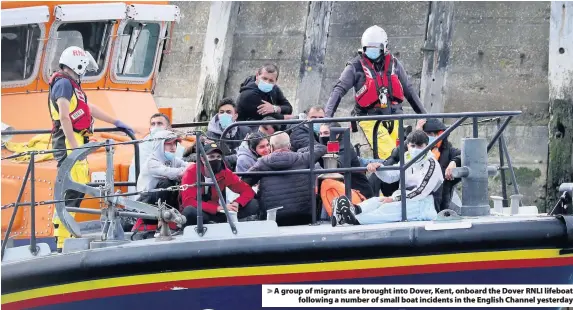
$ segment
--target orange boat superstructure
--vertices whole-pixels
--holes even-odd
[[[148,131],[149,117],[159,111],[152,96],[161,59],[169,48],[174,25],[179,21],[179,8],[164,1],[135,1],[119,2],[97,1],[3,1],[1,5],[2,11],[2,111],[1,115],[2,123],[16,130],[48,130],[52,128],[48,110],[48,78],[57,68],[60,54],[67,46],[76,45],[90,52],[99,64],[99,71],[88,73],[82,80],[82,85],[91,103],[96,105],[115,118],[120,119],[138,131],[137,138],[143,138]],[[1,165],[2,183],[1,204],[15,203],[27,167],[28,161],[3,160]],[[35,163],[35,202],[53,200],[54,182],[57,172],[54,159]],[[115,181],[128,181],[129,167],[134,155],[134,147],[130,145],[117,147],[114,157]],[[54,233],[52,218],[54,214],[54,205],[36,206],[36,237],[52,237]],[[30,235],[30,207],[19,207],[10,235],[15,239],[28,239]],[[92,183],[106,171],[105,152],[99,151],[88,157]],[[130,140],[124,133],[94,133],[93,140],[113,139],[117,141]],[[2,210],[2,239],[12,215],[13,208]],[[27,142],[36,135],[14,135],[10,142]],[[100,208],[99,200],[86,200],[82,202],[82,208]],[[77,214],[76,221],[98,220],[99,215]],[[30,202],[30,187],[28,183],[24,191],[21,202]],[[94,128],[108,128],[113,126],[96,120]],[[13,153],[3,148],[2,157]],[[127,187],[118,187],[123,192],[127,192]]]

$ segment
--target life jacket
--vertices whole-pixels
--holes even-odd
[[[324,207],[329,216],[332,216],[332,209],[333,211],[332,201],[336,198],[345,195],[345,184],[339,181],[332,179],[325,179],[321,182],[320,191],[320,197],[322,201]],[[357,190],[351,189],[351,199],[352,203],[356,205],[366,200],[366,198]]]
[[[77,82],[64,73],[59,72],[55,72],[50,79],[49,83],[50,91],[57,80],[63,78],[69,80],[74,90],[74,92],[70,101],[70,111],[69,116],[71,120],[73,130],[81,135],[86,136],[93,134],[93,125],[94,121],[89,107],[87,101],[87,97],[86,95]],[[61,126],[59,113],[59,109],[56,102],[52,102],[50,94],[48,97],[48,106],[53,125],[53,131]]]
[[[385,57],[384,62],[384,68],[381,75],[376,70],[373,63],[366,57],[358,56],[349,63],[354,66],[355,70],[359,75],[358,80],[354,87],[355,89],[355,99],[358,110],[367,110],[375,108],[383,109],[381,114],[391,114],[388,104],[397,105],[403,102],[405,98],[402,85],[398,77],[395,73],[394,66],[395,60],[389,52]]]

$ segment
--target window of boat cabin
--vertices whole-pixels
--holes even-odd
[[[7,82],[16,82],[20,81],[25,83],[16,83],[19,84],[29,84],[24,82],[25,81],[32,78],[37,72],[36,70],[39,63],[39,47],[43,31],[38,24],[31,24],[8,27],[2,27],[1,32],[1,43],[2,47],[1,60],[1,81],[3,85]]]
[[[87,71],[82,80],[93,81],[97,81],[106,68],[106,63],[110,42],[110,35],[113,29],[113,21],[98,21],[96,22],[63,23],[58,27],[56,32],[50,40],[54,41],[51,51],[50,65],[48,69],[48,77],[54,72],[59,69],[59,60],[62,52],[67,48],[71,46],[78,46],[91,54],[98,65],[98,71]]]
[[[118,78],[125,79],[132,79],[146,81],[153,72],[158,46],[161,27],[158,23],[148,23],[136,21],[130,21],[125,24],[125,27],[119,29],[118,43],[118,58],[115,64],[115,73]]]

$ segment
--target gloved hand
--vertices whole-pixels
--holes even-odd
[[[133,135],[135,135],[135,133],[133,129],[128,125],[124,123],[120,120],[116,120],[114,123],[114,124],[116,127],[124,129],[128,131]]]

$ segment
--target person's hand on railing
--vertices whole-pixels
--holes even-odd
[[[383,165],[380,163],[369,163],[366,168],[367,168],[367,171],[373,173],[377,171],[375,170]]]
[[[123,129],[129,132],[133,135],[135,135],[135,132],[131,127],[120,120],[116,120],[113,125],[119,128]]]

